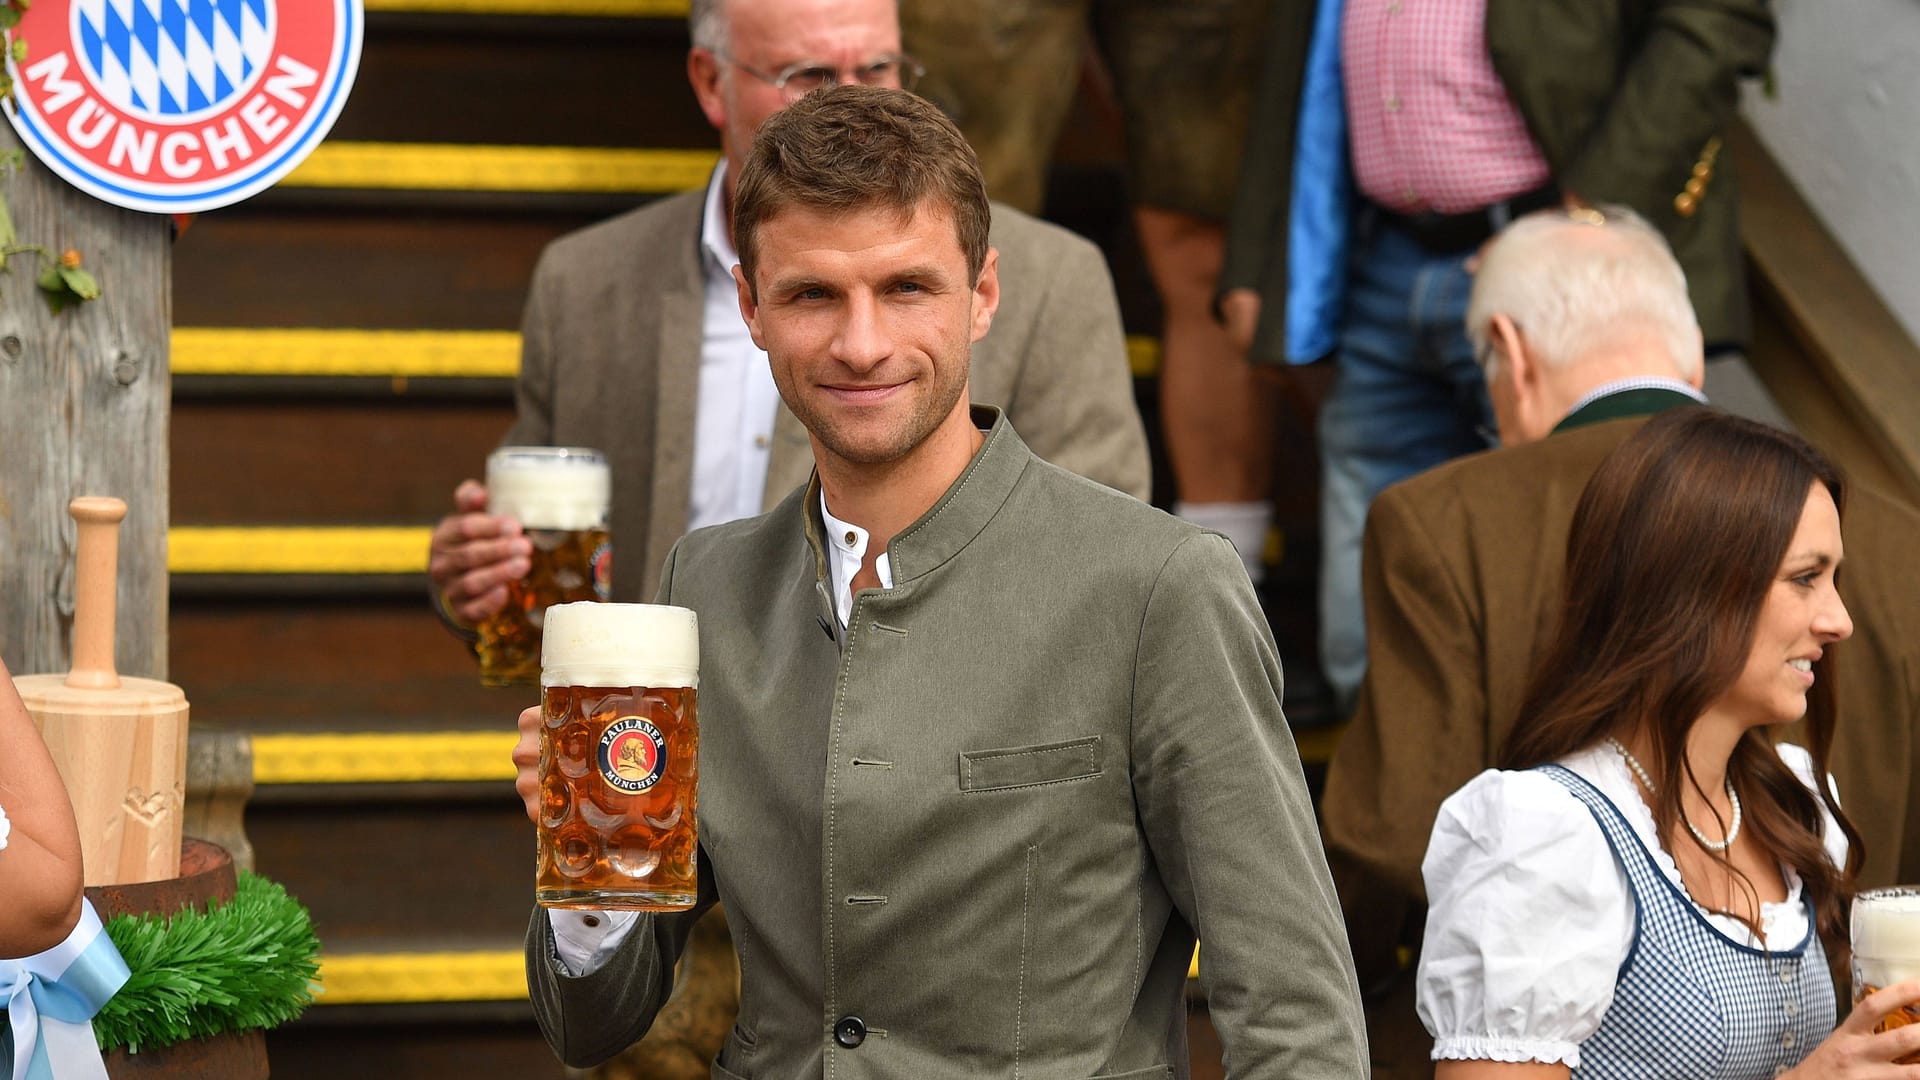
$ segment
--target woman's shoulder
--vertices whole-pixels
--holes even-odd
[[[1592,814],[1563,781],[1543,770],[1484,770],[1441,804],[1426,858],[1428,876],[1453,877],[1446,870],[1457,870],[1467,863],[1541,862],[1541,870],[1560,863],[1563,856],[1575,851],[1604,848],[1607,840]]]

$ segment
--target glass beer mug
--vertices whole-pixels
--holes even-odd
[[[1852,903],[1851,925],[1853,999],[1856,1004],[1868,994],[1905,980],[1920,978],[1920,886],[1897,886],[1860,892]],[[1876,1027],[1877,1032],[1920,1022],[1920,1011],[1909,1005],[1889,1015]],[[1900,1059],[1903,1064],[1920,1062],[1920,1054]]]
[[[546,609],[558,603],[606,599],[610,590],[611,550],[607,528],[610,474],[606,460],[597,450],[569,447],[502,447],[488,457],[486,475],[490,512],[518,519],[533,547],[528,575],[508,585],[508,599],[502,610],[479,624],[480,681],[487,686],[535,685],[538,681],[542,626]]]
[[[541,784],[536,900],[549,907],[670,911],[693,907],[697,890],[695,813],[698,743],[696,704],[698,653],[696,616],[688,609],[660,605],[573,603],[550,608],[546,618],[542,668]]]

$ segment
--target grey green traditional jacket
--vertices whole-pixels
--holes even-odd
[[[1280,706],[1281,675],[1266,623],[1228,542],[1035,458],[996,411],[976,409],[987,442],[940,502],[888,545],[894,587],[857,593],[845,632],[833,617],[814,482],[764,517],[691,534],[667,562],[660,598],[699,612],[701,902],[724,902],[742,961],[741,1016],[714,1069],[716,1078],[1185,1078],[1185,984],[1195,930],[1203,939],[1201,973],[1233,1078],[1362,1078],[1368,1070],[1356,983],[1300,768]],[[645,1029],[666,995],[692,916],[642,917],[606,966],[575,979],[557,964],[545,915],[536,910],[529,932],[529,977],[537,1018],[563,1060],[587,1064],[612,1055]],[[835,1038],[842,1019],[858,1016],[867,1034],[853,1047]]]

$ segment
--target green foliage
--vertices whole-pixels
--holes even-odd
[[[187,909],[167,918],[119,915],[104,925],[131,970],[131,978],[92,1021],[101,1048],[126,1046],[131,1053],[225,1032],[275,1027],[299,1015],[312,1002],[319,944],[306,909],[279,885],[241,870],[234,900],[209,910]]]
[[[52,313],[57,315],[65,308],[98,298],[101,292],[98,280],[80,266],[80,255],[71,249],[56,258],[43,245],[19,243],[4,196],[0,194],[0,273],[8,270],[7,261],[10,256],[29,253],[37,255],[43,269],[35,280]],[[23,15],[30,7],[30,0],[0,0],[0,46],[15,65],[24,64],[28,53],[27,42],[13,34]],[[23,166],[26,156],[20,149],[0,154],[0,176],[9,177]],[[0,102],[11,96],[15,84],[9,72],[0,69]]]

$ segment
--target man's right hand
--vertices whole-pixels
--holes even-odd
[[[512,753],[512,759],[516,767],[516,790],[522,798],[528,818],[537,824],[540,805],[540,735],[543,722],[543,711],[540,706],[524,709],[518,718],[519,738]]]
[[[530,570],[531,545],[516,520],[487,513],[488,497],[485,486],[470,478],[462,482],[454,493],[456,512],[444,518],[433,531],[430,550],[429,575],[449,614],[472,627],[502,609],[507,601],[507,584],[525,576]]]

